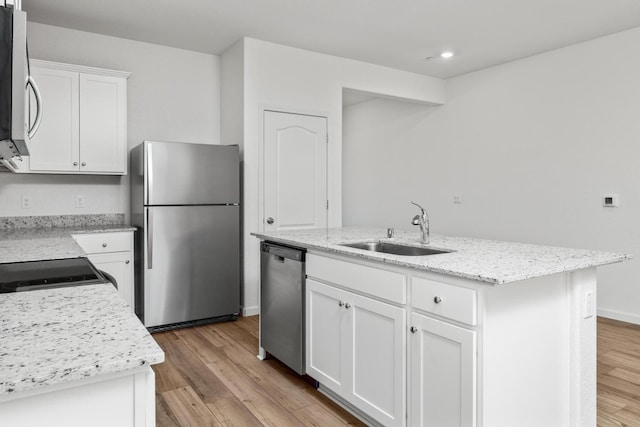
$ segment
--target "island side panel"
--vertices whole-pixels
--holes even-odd
[[[511,427],[566,426],[570,425],[570,364],[571,344],[569,282],[568,272],[554,275],[511,283],[507,285],[487,286],[483,288],[482,333],[482,342],[480,364],[481,389],[479,407],[480,427]]]
[[[0,403],[0,426],[20,426],[83,427],[87,426],[98,427],[155,427],[155,376],[150,366],[145,366],[134,370],[89,378],[18,393],[10,400]]]
[[[596,303],[597,288],[596,267],[570,272],[571,324],[572,331],[571,340],[571,388],[572,392],[571,409],[571,427],[587,427],[596,426],[597,414],[597,330]],[[590,304],[587,304],[587,293],[591,293]]]

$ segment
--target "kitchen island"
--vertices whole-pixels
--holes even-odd
[[[163,352],[111,283],[0,294],[0,426],[121,426],[150,427],[155,425],[155,377],[150,366],[164,361]],[[72,236],[102,233],[120,234],[134,230],[131,226],[119,224],[75,224],[63,223],[64,227],[14,227],[15,218],[2,218],[0,224],[9,226],[0,230],[0,263],[72,258],[88,256]],[[18,219],[32,224],[43,219],[36,217]]]
[[[155,426],[155,389],[154,375],[150,365],[160,363],[165,359],[162,351],[111,284],[101,284],[5,294],[0,295],[0,398],[0,425],[13,426],[115,426]]]
[[[306,248],[306,373],[320,382],[320,390],[373,425],[402,426],[408,425],[469,426],[596,426],[596,267],[629,259],[628,255],[594,251],[455,237],[432,236],[430,245],[420,245],[418,233],[397,232],[394,239],[386,239],[386,230],[345,228],[254,233],[259,239]],[[342,246],[361,241],[379,241],[449,251],[441,254],[422,256],[395,255]]]

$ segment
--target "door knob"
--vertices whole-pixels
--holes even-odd
[[[78,162],[73,162],[73,166],[78,166]]]
[[[413,326],[411,327],[410,328],[410,332],[412,333],[416,333],[418,329],[416,328],[418,327]]]
[[[82,162],[81,165],[82,166],[86,166],[86,162]]]
[[[271,224],[270,225],[274,223],[274,218],[270,217],[269,216],[266,220],[267,224]]]

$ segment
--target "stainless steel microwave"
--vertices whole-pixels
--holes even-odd
[[[27,141],[36,133],[42,116],[41,101],[37,86],[30,75],[26,36],[26,13],[20,9],[20,3],[16,1],[7,6],[0,6],[0,160],[10,161],[14,157],[28,155]],[[36,106],[36,116],[32,122],[27,110],[28,90],[33,90]]]

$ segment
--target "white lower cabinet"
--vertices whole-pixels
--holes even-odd
[[[485,427],[595,426],[596,414],[594,340],[581,343],[585,335],[595,337],[595,317],[584,318],[581,303],[586,288],[595,293],[595,270],[551,275],[499,286],[335,255],[322,255],[309,251],[307,255],[306,329],[307,333],[307,373],[321,383],[331,396],[374,426]]]
[[[119,293],[125,300],[133,310],[135,306],[134,303],[134,269],[133,246],[133,231],[121,231],[119,232],[107,232],[78,234],[73,236],[76,241],[87,254],[90,261],[100,270],[105,272],[113,277],[117,283],[117,288]]]
[[[469,427],[476,426],[476,368],[477,364],[476,347],[476,332],[419,314],[413,313],[411,318],[409,383],[410,391],[410,426]]]
[[[306,279],[307,320],[307,373],[350,404],[381,424],[389,426],[405,426],[406,419],[406,310],[383,302],[318,282],[312,279]]]
[[[99,254],[95,254],[87,256],[90,260],[98,269],[107,273],[113,277],[117,283],[118,292],[127,302],[132,309],[134,308],[134,284],[133,260],[132,253],[128,252],[115,252],[117,253]]]

